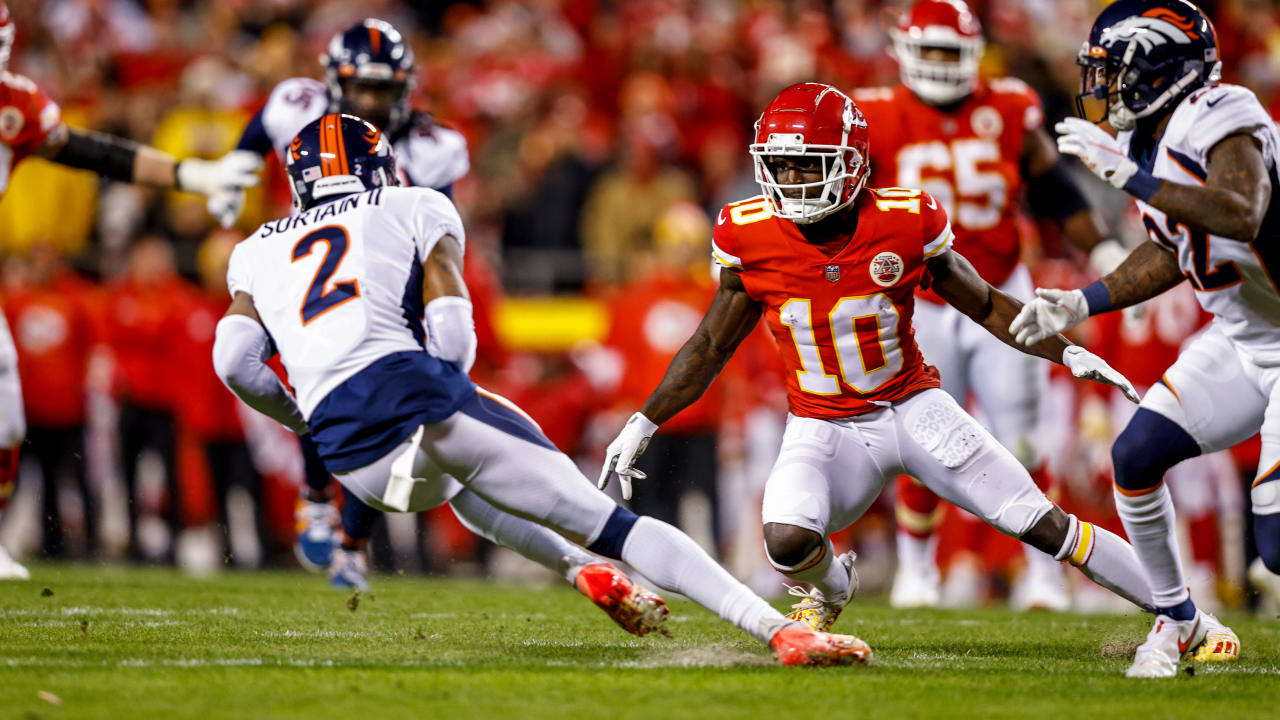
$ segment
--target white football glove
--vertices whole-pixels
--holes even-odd
[[[1065,349],[1062,359],[1063,363],[1072,373],[1077,378],[1086,379],[1119,388],[1129,400],[1135,403],[1140,403],[1140,398],[1131,383],[1120,373],[1109,366],[1104,360],[1083,348],[1072,344]]]
[[[608,485],[610,473],[615,471],[620,480],[623,499],[630,500],[632,495],[631,483],[632,479],[644,479],[647,475],[634,467],[634,462],[644,451],[658,426],[641,413],[636,411],[628,420],[621,432],[607,448],[605,461],[598,482],[598,488],[604,490]]]
[[[1089,317],[1088,304],[1081,290],[1044,289],[1036,288],[1037,297],[1023,306],[1009,327],[1009,331],[1018,343],[1029,346],[1060,333],[1075,327]]]
[[[1054,128],[1059,135],[1057,142],[1059,152],[1080,158],[1092,172],[1115,187],[1123,189],[1127,183],[1139,169],[1137,164],[1126,155],[1117,139],[1095,124],[1079,118],[1069,117],[1057,123]]]
[[[234,150],[220,158],[212,161],[195,158],[188,158],[180,161],[176,169],[177,185],[178,189],[210,196],[216,193],[256,186],[259,182],[258,172],[263,165],[263,159],[259,154],[246,150]]]
[[[216,191],[207,197],[206,207],[210,215],[215,218],[222,228],[232,228],[242,211],[245,201],[245,194],[243,190],[237,188]]]

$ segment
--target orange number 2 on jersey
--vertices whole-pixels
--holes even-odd
[[[903,358],[898,339],[899,313],[887,295],[878,294],[843,298],[834,305],[827,318],[842,378],[845,384],[860,394],[870,394],[896,376],[903,366]],[[790,328],[802,369],[796,372],[799,385],[804,392],[820,395],[834,395],[840,392],[839,382],[824,366],[817,344],[809,299],[791,298],[779,308],[781,322]]]

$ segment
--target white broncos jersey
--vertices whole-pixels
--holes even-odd
[[[453,204],[441,193],[425,188],[387,187],[340,197],[290,217],[268,222],[236,246],[230,259],[227,279],[230,293],[247,292],[279,352],[303,414],[310,421],[317,406],[340,385],[374,363],[394,353],[423,353],[422,300],[422,264],[440,239],[448,234],[464,243],[463,225]],[[380,408],[365,408],[366,417],[376,413]]]
[[[1139,199],[1138,204],[1149,239],[1177,254],[1179,266],[1194,287],[1198,301],[1241,352],[1259,366],[1280,366],[1280,185],[1277,181],[1280,138],[1274,123],[1252,91],[1239,86],[1225,84],[1197,90],[1183,100],[1175,110],[1150,159],[1137,157],[1131,148],[1132,132],[1119,133],[1118,140],[1130,156],[1159,178],[1183,184],[1204,184],[1208,174],[1209,151],[1229,134],[1248,133],[1259,141],[1272,184],[1271,203],[1258,236],[1252,243],[1206,234],[1169,219],[1166,214]]]
[[[470,168],[466,140],[460,133],[437,124],[426,116],[413,114],[408,126],[389,137],[398,164],[410,185],[439,189],[453,184],[466,175]],[[284,80],[275,87],[261,113],[263,126],[277,155],[283,160],[285,151],[296,134],[310,122],[319,118],[328,111],[330,101],[326,84],[311,78],[300,77]]]

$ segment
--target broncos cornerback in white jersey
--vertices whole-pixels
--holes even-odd
[[[1149,239],[1177,254],[1179,266],[1192,284],[1202,308],[1214,315],[1214,326],[1231,340],[1239,351],[1257,365],[1271,367],[1280,365],[1280,231],[1280,194],[1275,193],[1280,139],[1274,123],[1251,90],[1239,86],[1224,84],[1195,91],[1174,110],[1162,137],[1154,148],[1147,150],[1145,159],[1155,177],[1185,184],[1206,182],[1209,150],[1231,134],[1247,133],[1258,141],[1273,185],[1272,201],[1257,240],[1249,244],[1189,228],[1141,199],[1137,201]],[[1140,149],[1131,147],[1134,131],[1121,132],[1116,139],[1128,154],[1141,158]]]
[[[441,237],[448,235],[463,243],[462,223],[452,203],[441,193],[425,188],[387,187],[341,197],[290,217],[267,223],[235,248],[230,260],[227,283],[231,294],[249,293],[276,346],[297,394],[298,404],[330,472],[351,471],[385,455],[409,434],[403,427],[437,421],[453,413],[473,387],[463,370],[424,353],[424,340],[421,266]],[[416,404],[418,411],[404,415],[405,404]],[[362,375],[358,383],[346,384],[357,372]]]

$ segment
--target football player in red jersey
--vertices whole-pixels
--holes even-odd
[[[15,165],[34,154],[70,167],[91,170],[112,179],[161,187],[171,187],[207,195],[256,185],[261,159],[251,153],[235,153],[215,162],[197,159],[176,160],[162,151],[115,136],[68,127],[62,121],[60,108],[28,78],[8,71],[8,64],[16,36],[16,27],[5,3],[0,0],[0,197],[4,193]],[[18,464],[18,447],[26,431],[13,343],[7,327],[0,323],[0,402],[0,513],[14,488]],[[0,579],[27,579],[29,573],[0,546]]]
[[[1022,304],[984,281],[952,245],[954,239],[944,208],[929,194],[917,189],[862,189],[867,177],[868,125],[853,101],[834,87],[805,82],[786,89],[762,113],[750,151],[764,196],[730,204],[720,212],[713,234],[713,258],[720,267],[720,286],[697,331],[677,354],[658,387],[610,445],[599,481],[602,487],[616,471],[627,498],[631,480],[645,477],[633,465],[656,429],[700,395],[763,315],[784,359],[790,412],[780,454],[766,486],[763,513],[766,550],[771,565],[797,581],[814,585],[791,616],[816,628],[828,628],[857,588],[850,555],[835,558],[829,535],[855,522],[896,473],[908,472],[946,499],[974,513],[998,529],[1079,568],[1089,577],[1142,607],[1150,606],[1149,590],[1131,547],[1117,536],[1063,512],[1042,495],[1023,466],[939,387],[938,371],[923,362],[911,325],[917,287],[925,286],[1006,343],[1014,345],[1006,326]],[[1056,335],[1025,351],[1069,367],[1074,375],[1121,387],[1136,401],[1130,383],[1096,356]]]
[[[1024,82],[1010,77],[981,81],[977,70],[984,46],[981,25],[962,0],[918,0],[903,12],[890,32],[902,82],[898,86],[855,91],[853,97],[871,124],[871,184],[925,189],[946,208],[955,232],[955,246],[989,283],[1023,302],[1032,299],[1032,279],[1020,261],[1019,208],[1023,187],[1035,215],[1059,221],[1066,237],[1087,252],[1104,273],[1125,257],[1118,242],[1106,240],[1090,209],[1063,166],[1055,146],[1044,129],[1040,99]],[[1003,345],[934,293],[921,289],[917,314],[917,341],[927,361],[939,369],[943,389],[963,405],[971,390],[993,434],[1028,469],[1043,491],[1049,489],[1040,452],[1034,441],[1040,400],[1048,385],[1048,367]],[[898,569],[890,599],[895,606],[931,606],[939,603],[939,574],[934,561],[939,497],[905,475],[898,482]],[[1060,564],[1028,546],[1026,550],[1027,572],[1013,593],[1015,606],[1065,610],[1068,603]]]

